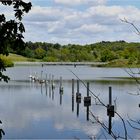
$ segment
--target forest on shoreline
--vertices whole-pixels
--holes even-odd
[[[65,45],[61,45],[57,43],[55,44],[43,42],[34,42],[36,43],[30,42],[26,42],[25,44],[25,48],[22,50],[18,49],[14,50],[9,47],[9,52],[13,54],[17,54],[25,57],[28,58],[27,61],[31,61],[56,62],[108,62],[107,66],[118,67],[124,67],[128,66],[135,67],[140,67],[140,43],[135,43],[133,42],[129,43],[122,40],[123,41],[116,41],[112,42],[108,41],[104,41],[92,44],[83,45],[71,44]],[[2,55],[1,58],[3,57]]]

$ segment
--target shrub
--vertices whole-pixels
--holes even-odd
[[[14,65],[14,63],[9,59],[5,56],[1,55],[0,54],[0,58],[3,62],[5,67],[13,67]]]

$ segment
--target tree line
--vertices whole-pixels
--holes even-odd
[[[104,41],[92,44],[82,45],[71,44],[65,45],[61,45],[57,43],[56,44],[43,42],[36,42],[34,43],[30,41],[25,43],[25,48],[22,52],[19,47],[19,49],[14,50],[10,48],[10,52],[13,53],[19,54],[25,56],[29,58],[35,58],[43,60],[41,61],[52,62],[59,62],[61,61],[78,62],[82,61],[87,62],[85,61],[92,62],[92,61],[99,62],[110,62],[111,65],[116,65],[120,66],[129,65],[140,65],[140,43],[132,43],[134,42],[129,43],[122,40],[123,41],[116,41],[112,42],[108,41]]]

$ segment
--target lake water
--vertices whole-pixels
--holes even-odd
[[[128,123],[129,118],[131,118],[138,121],[140,113],[139,115],[140,110],[139,106],[140,100],[139,96],[133,96],[128,93],[137,93],[138,88],[135,81],[123,79],[119,77],[129,77],[125,70],[120,68],[97,68],[85,66],[79,66],[75,67],[71,66],[43,66],[45,67],[37,66],[17,66],[13,68],[8,68],[5,73],[10,76],[11,79],[8,84],[3,82],[0,83],[0,118],[2,122],[2,128],[6,134],[2,138],[9,139],[78,139],[85,139],[94,138],[99,139],[112,138],[108,134],[99,123],[98,124],[90,113],[89,118],[88,122],[86,117],[87,109],[83,103],[83,99],[86,95],[87,89],[81,81],[80,84],[80,92],[82,95],[82,102],[78,105],[75,98],[76,94],[76,83],[77,77],[85,83],[89,81],[90,85],[90,89],[95,95],[99,97],[102,102],[106,105],[108,104],[108,98],[109,86],[113,87],[112,88],[113,104],[115,104],[115,110],[122,116],[125,121],[129,137],[130,138],[140,138],[140,134],[138,130],[133,129]],[[108,127],[108,122],[107,109],[100,105],[95,104],[99,102],[92,97],[91,105],[89,108],[92,113],[103,123]],[[29,75],[38,75],[39,78],[45,79],[50,75],[54,75],[55,88],[53,92],[50,90],[49,85],[41,84],[34,82],[30,81]],[[124,131],[121,119],[115,114],[115,117],[112,118],[112,131],[117,135],[124,136]],[[75,79],[75,92],[74,101],[72,107],[72,79]],[[62,75],[62,83],[64,91],[61,97],[60,95],[59,88],[60,82],[59,80]],[[79,112],[76,110],[79,109]]]

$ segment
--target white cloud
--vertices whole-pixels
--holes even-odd
[[[63,9],[50,7],[44,7],[36,6],[34,7],[33,7],[29,14],[25,17],[25,20],[39,22],[47,21],[49,22],[56,21],[63,17],[65,14],[63,11],[60,11]]]
[[[83,44],[100,41],[105,40],[123,40],[130,41],[134,40],[134,41],[138,40],[138,39],[137,35],[133,36],[133,39],[131,35],[132,33],[132,28],[126,24],[122,23],[119,19],[125,18],[124,17],[131,21],[134,21],[135,24],[140,24],[140,19],[137,17],[140,17],[140,9],[137,8],[133,6],[113,6],[101,5],[99,4],[103,4],[106,2],[103,0],[99,0],[101,1],[92,1],[97,4],[95,5],[90,5],[84,9],[81,10],[75,7],[75,8],[59,5],[55,4],[54,6],[45,7],[38,6],[34,6],[29,14],[25,16],[24,21],[27,28],[31,32],[26,32],[25,37],[26,35],[26,40],[43,41],[52,42],[56,42],[64,44],[67,43],[78,43]],[[75,0],[75,4],[79,5],[82,4],[92,2],[89,0]],[[72,0],[71,1],[67,0],[55,0],[56,3],[67,4],[69,3],[73,4]],[[31,35],[34,34],[34,36]]]
[[[97,24],[93,24],[87,25],[89,24],[85,24],[83,25],[79,28],[75,30],[80,32],[87,33],[101,33],[102,32],[109,31],[109,29],[105,26],[104,26]]]
[[[73,6],[78,5],[82,5],[86,4],[91,5],[101,5],[106,3],[106,0],[54,0],[55,3],[66,5]]]

